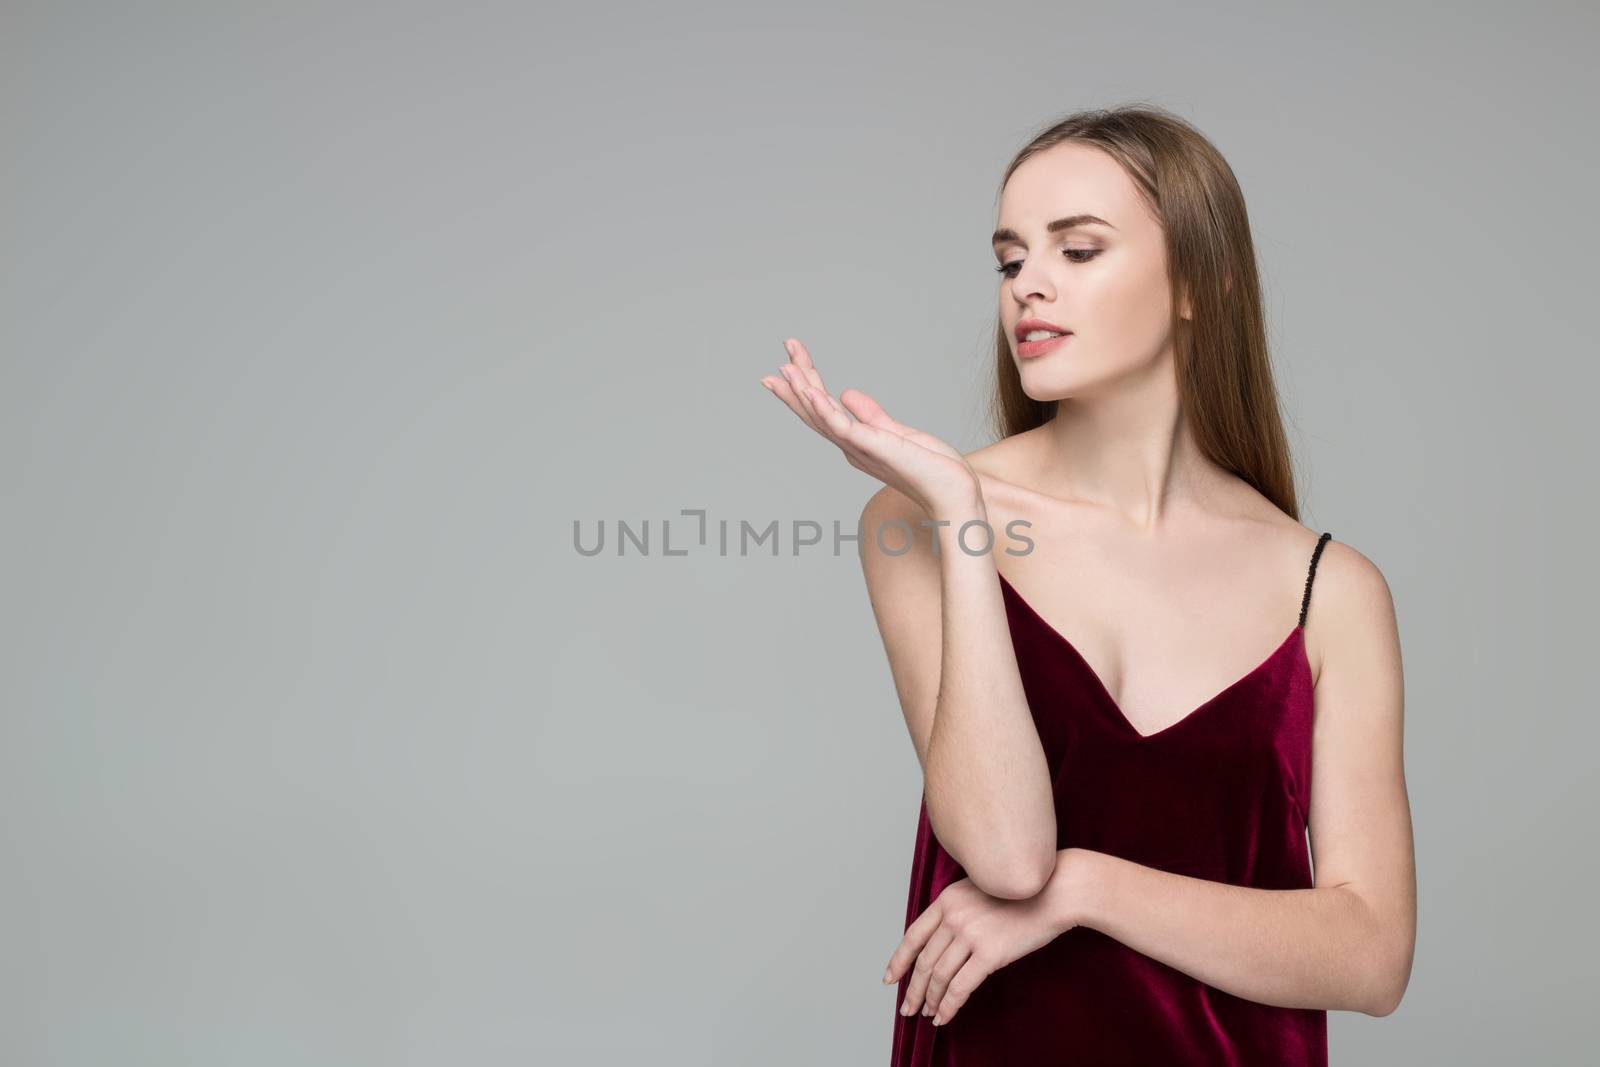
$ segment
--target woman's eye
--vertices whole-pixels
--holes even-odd
[[[1100,253],[1101,249],[1087,249],[1065,248],[1062,253],[1072,262],[1079,263],[1088,262]],[[1014,278],[1023,261],[1019,260],[999,265],[995,270],[1006,278]]]

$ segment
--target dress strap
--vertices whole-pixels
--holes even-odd
[[[1304,593],[1298,623],[1299,628],[1304,628],[1309,605],[1313,581],[1318,561],[1325,545],[1331,538],[1331,533],[1323,532],[1319,538],[1312,554],[1305,582]]]

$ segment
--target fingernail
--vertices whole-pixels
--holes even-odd
[[[882,981],[886,984],[890,983],[893,979],[892,970],[887,970],[886,968]]]
[[[903,1001],[900,1009],[901,1015],[909,1016],[913,1013],[908,1001]]]
[[[792,339],[786,339],[784,342],[784,348],[787,353],[792,356],[794,353],[793,343]]]

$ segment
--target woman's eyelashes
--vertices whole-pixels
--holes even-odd
[[[1093,249],[1063,248],[1062,252],[1073,263],[1085,263],[1097,256],[1103,250]],[[1014,278],[1023,261],[1019,260],[999,265],[996,271],[1007,278]]]

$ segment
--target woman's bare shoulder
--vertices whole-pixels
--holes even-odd
[[[968,463],[978,475],[986,499],[1007,503],[1020,501],[1037,492],[1029,488],[1032,481],[1031,472],[1037,469],[1041,442],[1038,430],[1030,430],[1006,437],[965,454]]]
[[[1394,625],[1395,610],[1392,592],[1387,579],[1377,564],[1365,553],[1330,532],[1330,538],[1318,558],[1313,584],[1313,601],[1323,609],[1323,631],[1358,632],[1376,627],[1388,628]]]
[[[1320,680],[1328,655],[1347,655],[1337,650],[1363,646],[1375,639],[1393,644],[1397,642],[1397,623],[1391,590],[1381,569],[1363,552],[1340,538],[1338,531],[1313,528],[1284,515],[1277,536],[1289,563],[1297,567],[1299,579],[1309,587],[1302,600],[1306,613],[1307,654],[1313,668],[1313,679]],[[1328,533],[1328,542],[1317,548],[1324,532]]]

